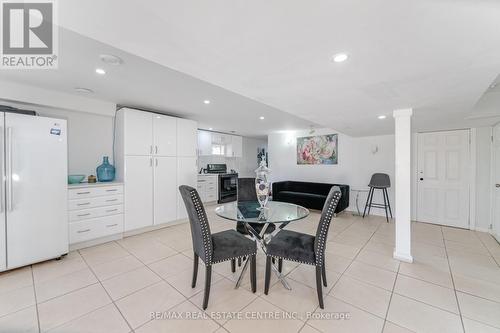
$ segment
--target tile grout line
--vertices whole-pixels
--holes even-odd
[[[458,298],[457,292],[454,280],[453,273],[449,259],[445,241],[443,227],[440,228],[441,234],[443,238],[443,242],[445,245],[445,252],[449,270],[450,272],[451,279],[456,301],[460,319],[462,327],[463,332],[465,332],[465,327],[464,325],[462,313],[460,305]]]
[[[481,238],[476,235],[476,236],[479,240],[483,246],[488,252],[490,257],[492,257],[495,262],[499,268],[500,266],[500,261],[497,260],[493,255],[490,250],[485,244]],[[489,236],[493,238],[493,237],[490,233]]]
[[[34,276],[33,269],[33,265],[30,265],[30,269],[31,273],[33,290],[34,296],[36,313],[38,329],[38,332],[41,333],[40,319],[39,316],[38,304],[36,290]]]
[[[82,258],[89,269],[95,277],[98,282],[103,290],[105,291],[111,301],[111,302],[120,314],[132,332],[134,331],[134,330],[128,321],[115,303],[113,299],[100,280],[92,268],[88,263],[83,255],[82,255],[79,250],[78,252]],[[95,311],[94,309],[92,312]],[[117,243],[114,241],[113,241],[113,242]]]
[[[325,296],[329,296],[332,297],[352,306],[372,315],[378,318],[381,318],[371,313],[354,305],[344,301],[337,298],[333,295],[329,295],[333,290],[337,284],[358,256],[368,243],[373,237],[380,227],[382,223],[380,221],[377,227],[369,238],[364,244],[354,257],[352,259],[350,263],[346,268],[340,275],[338,279],[336,281],[331,288],[329,293]],[[355,223],[353,221],[349,226],[344,229],[341,233],[345,231]],[[317,311],[319,307],[320,306],[317,306],[314,311],[313,313]],[[307,324],[310,320],[309,318],[305,323]],[[314,326],[312,327],[316,329]]]
[[[387,307],[386,312],[384,319],[384,323],[382,328],[382,332],[384,331],[387,321],[387,319],[393,296],[394,294],[395,286],[397,282],[399,274],[399,270],[401,265],[401,263],[399,263],[398,267],[391,292],[390,299],[389,297],[389,302]]]
[[[198,308],[194,303],[190,301],[190,298],[186,297],[183,293],[172,285],[165,279],[151,268],[139,258],[132,253],[122,245],[117,242],[118,245],[144,265],[147,269],[160,278],[160,280],[166,283],[183,297],[186,299],[181,302],[176,304],[165,310],[165,312],[187,301],[191,303]],[[139,289],[128,295],[122,297],[116,300],[117,301],[150,287],[158,283],[158,282]],[[183,253],[176,250],[172,248],[177,253],[158,260],[150,264],[160,261],[178,254],[182,255],[187,258],[193,260]],[[151,319],[137,327],[137,329],[153,321],[153,319]],[[214,322],[221,327],[223,327],[218,322],[210,318]],[[190,297],[193,297],[197,295],[204,290],[201,291]],[[127,324],[131,327],[131,326],[127,320]],[[112,299],[113,303],[116,302]],[[118,308],[116,304],[114,305]],[[166,246],[168,245],[162,244]],[[218,283],[219,281],[215,282]],[[225,278],[225,276],[222,277]],[[122,315],[124,318],[123,314]]]

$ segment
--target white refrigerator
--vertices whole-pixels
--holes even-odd
[[[68,253],[67,190],[67,140],[65,120],[11,113],[0,112],[0,172],[3,177],[0,182],[0,271],[7,270],[58,257]]]

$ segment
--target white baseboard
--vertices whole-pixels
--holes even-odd
[[[401,261],[409,263],[413,263],[413,257],[409,254],[405,254],[397,253],[395,250],[393,253],[393,258]]]
[[[487,228],[479,227],[476,226],[474,229],[470,229],[472,230],[481,232],[490,233],[491,233],[491,229]]]
[[[93,246],[113,241],[118,240],[123,238],[123,233],[119,233],[114,235],[102,237],[99,238],[86,241],[72,244],[71,243],[68,250],[73,251]]]

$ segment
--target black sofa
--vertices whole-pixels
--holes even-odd
[[[343,212],[349,205],[349,196],[350,190],[349,185],[318,183],[293,181],[282,181],[272,183],[272,191],[273,201],[279,201],[292,203],[312,209],[320,210],[322,209],[328,194],[332,186],[338,186],[341,191],[341,198],[336,208],[335,213]]]

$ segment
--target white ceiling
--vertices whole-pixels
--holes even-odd
[[[414,130],[444,129],[486,125],[500,120],[500,99],[488,88],[500,72],[500,2],[493,0],[314,0],[307,1],[265,0],[244,1],[240,0],[150,0],[146,2],[137,0],[65,0],[59,2],[59,22],[65,28],[166,67],[161,70],[146,61],[126,60],[124,67],[112,69],[103,81],[85,80],[85,73],[92,72],[98,60],[92,53],[100,50],[75,46],[85,57],[67,61],[74,67],[61,74],[43,73],[38,80],[50,85],[55,79],[74,84],[68,76],[80,74],[79,78],[100,93],[103,98],[159,108],[167,108],[173,112],[199,117],[202,123],[225,121],[223,131],[232,129],[260,136],[266,131],[310,125],[286,113],[357,136],[393,133],[392,109],[414,107]],[[266,110],[277,117],[268,119],[278,122],[268,128],[254,119]],[[331,61],[331,55],[346,51],[350,57],[346,62],[338,64]],[[199,99],[213,99],[212,109],[199,107]],[[390,116],[383,120],[376,119],[381,113]],[[190,79],[171,69],[190,75]],[[70,56],[73,52],[62,44]],[[226,106],[216,109],[217,102]]]
[[[284,112],[179,72],[125,52],[62,28],[59,34],[60,42],[59,70],[2,71],[0,79],[29,84],[85,97],[109,101],[124,106],[129,106],[161,112],[197,120],[200,128],[212,128],[216,131],[229,132],[251,137],[266,137],[271,131],[303,129],[313,124],[290,114]],[[117,66],[105,65],[99,58],[99,54],[112,54],[124,59],[123,65]],[[78,93],[73,88],[82,87],[93,89],[94,94]],[[103,76],[97,75],[94,70],[99,67],[106,69],[107,74]],[[210,105],[203,104],[206,99],[211,101]],[[265,116],[265,121],[260,120],[259,116]]]

